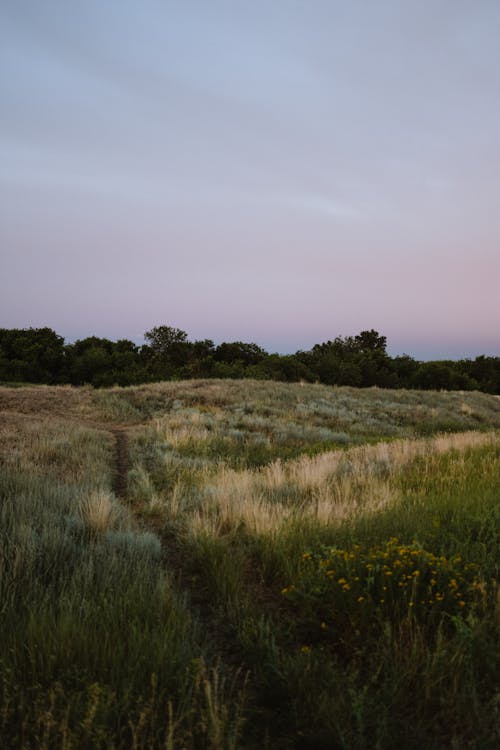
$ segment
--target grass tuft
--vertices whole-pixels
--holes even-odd
[[[88,531],[95,533],[101,533],[113,527],[116,521],[117,512],[114,499],[111,493],[101,490],[95,490],[81,500],[78,509],[79,515]]]

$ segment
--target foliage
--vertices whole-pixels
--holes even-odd
[[[231,363],[235,362],[242,363],[243,366],[256,365],[267,357],[267,353],[260,347],[256,344],[252,343],[248,344],[243,342],[234,342],[230,343],[223,343],[216,348],[214,356],[215,360],[221,362]]]
[[[494,606],[496,594],[495,580],[484,580],[480,575],[479,564],[465,562],[460,554],[448,558],[425,549],[419,543],[403,544],[395,536],[384,543],[371,546],[356,544],[350,549],[332,547],[302,554],[297,578],[280,592],[292,603],[300,627],[302,640],[317,647],[331,646],[346,649],[359,647],[361,642],[374,635],[379,635],[388,624],[392,629],[405,619],[410,619],[426,630],[428,639],[437,633],[439,624],[446,618],[446,624],[452,626],[456,618],[479,617]]]
[[[62,375],[64,364],[64,339],[49,328],[29,329],[0,329],[0,380],[24,381],[38,383],[50,383],[65,382]]]
[[[391,358],[386,352],[386,338],[373,329],[351,336],[314,345],[310,351],[300,351],[289,355],[269,354],[255,343],[223,342],[216,347],[211,339],[189,342],[187,332],[162,324],[145,333],[146,344],[140,347],[125,338],[116,342],[93,336],[65,345],[63,339],[50,329],[0,329],[0,381],[13,382],[91,384],[95,386],[129,385],[160,380],[207,377],[238,379],[242,378],[267,379],[289,382],[319,382],[329,385],[347,385],[356,387],[413,388],[432,390],[480,390],[491,393],[500,393],[500,357],[478,357],[474,360],[419,362],[407,355]]]

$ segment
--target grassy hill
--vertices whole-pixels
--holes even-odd
[[[498,574],[500,398],[480,393],[395,391],[253,381],[200,380],[108,389],[39,386],[0,389],[0,643],[0,736],[6,748],[447,748],[494,748],[498,742]]]

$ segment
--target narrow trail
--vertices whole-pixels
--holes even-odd
[[[187,595],[193,615],[202,625],[207,645],[237,689],[244,691],[250,670],[246,667],[238,644],[224,614],[214,601],[200,581],[188,549],[177,532],[168,526],[160,516],[141,516],[130,502],[127,492],[127,475],[130,468],[128,425],[105,425],[96,423],[92,426],[112,434],[115,440],[114,455],[113,492],[118,499],[128,504],[139,527],[153,532],[161,542],[163,563],[177,590]]]
[[[242,690],[246,680],[247,670],[244,669],[238,647],[228,631],[227,623],[207,592],[200,585],[187,549],[176,532],[168,527],[161,518],[152,516],[147,518],[137,515],[137,509],[128,503],[139,526],[152,532],[158,537],[162,546],[163,562],[174,584],[178,590],[187,594],[193,614],[203,625],[205,636],[212,650],[216,651],[219,663],[223,664],[227,674],[231,674],[236,683]],[[115,438],[113,491],[116,497],[123,502],[127,502],[127,475],[130,465],[128,452],[129,448],[128,426],[105,427],[100,425],[100,429],[104,429]]]
[[[116,497],[123,500],[126,499],[127,493],[128,452],[128,437],[124,428],[112,428],[110,431],[113,435],[115,439],[115,469],[113,486],[113,490]]]

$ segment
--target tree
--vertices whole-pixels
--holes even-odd
[[[408,354],[404,354],[393,358],[390,362],[391,368],[397,379],[396,382],[396,387],[411,388],[412,383],[420,364]]]
[[[467,375],[459,372],[454,361],[441,361],[421,362],[415,375],[413,386],[425,390],[469,390],[474,387]]]
[[[49,327],[43,328],[15,329],[0,329],[0,345],[2,352],[2,358],[1,377],[6,380],[23,381],[38,383],[55,383],[64,381],[64,339]]]
[[[163,325],[152,328],[150,331],[145,332],[144,337],[149,343],[150,348],[154,356],[162,358],[170,354],[178,346],[187,342],[187,333],[177,328]]]
[[[478,355],[474,361],[468,360],[464,360],[458,363],[463,371],[475,382],[475,386],[486,392],[500,394],[500,357]]]
[[[215,351],[215,360],[219,362],[231,363],[240,362],[245,366],[258,364],[268,356],[267,352],[256,344],[237,341],[235,342],[223,343],[218,346]]]
[[[381,336],[376,330],[372,329],[368,331],[363,331],[354,337],[355,346],[358,351],[362,353],[371,353],[386,354],[386,348],[387,340],[385,336]]]
[[[66,347],[67,360],[71,383],[75,385],[80,385],[86,383],[96,385],[103,385],[103,379],[112,369],[112,356],[113,342],[107,339],[92,336],[77,341]]]
[[[144,334],[149,345],[144,353],[150,361],[150,370],[153,377],[168,378],[180,376],[182,368],[189,364],[192,355],[193,345],[187,341],[187,333],[177,328],[163,325],[154,328]]]
[[[310,381],[314,381],[314,376],[310,369],[300,358],[295,355],[287,355],[271,354],[260,365],[252,366],[250,369],[252,377],[263,379],[272,379],[277,381],[296,382],[301,380]]]

